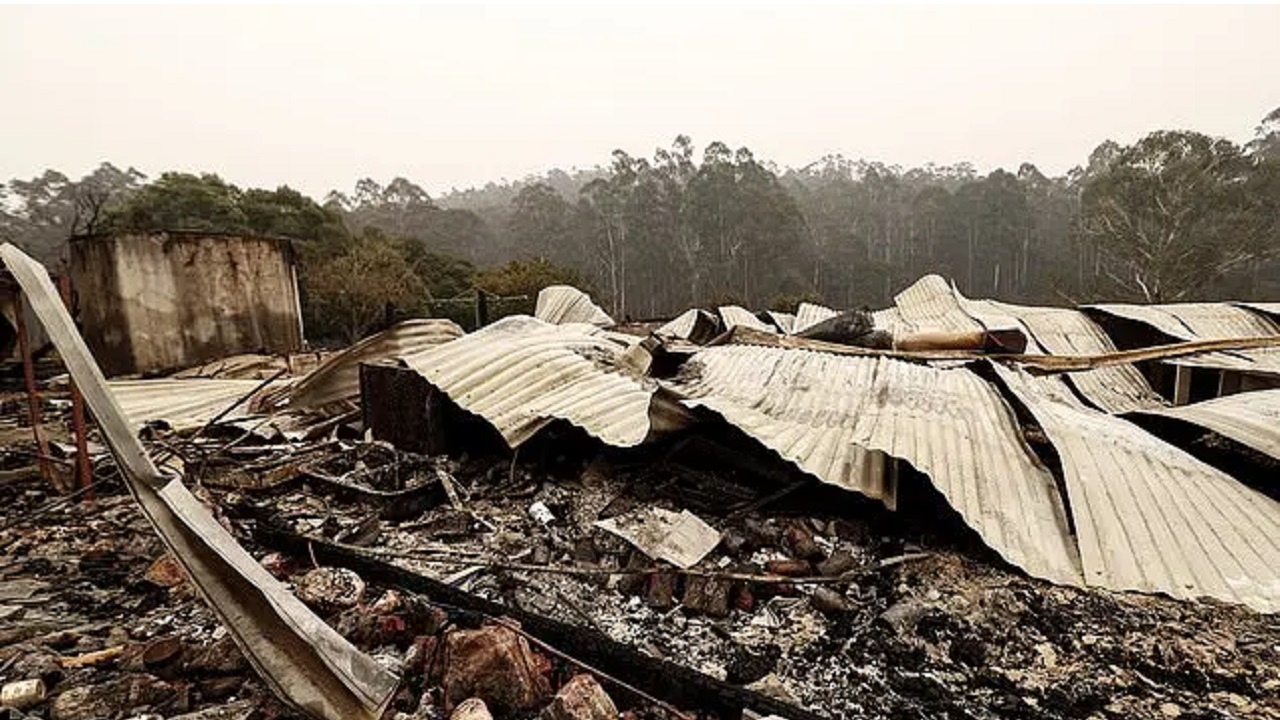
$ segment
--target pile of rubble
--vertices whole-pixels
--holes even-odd
[[[853,356],[800,335],[762,336],[746,311],[724,314],[748,329],[745,341],[722,349],[598,329],[608,316],[570,289],[555,289],[538,306],[550,321],[513,317],[468,335],[430,320],[405,324],[338,354],[305,376],[248,361],[250,376],[106,383],[42,273],[7,245],[1,249],[94,414],[97,428],[81,452],[93,456],[93,482],[68,496],[49,483],[35,460],[73,465],[18,437],[22,418],[7,420],[0,468],[0,683],[0,718],[400,718],[592,720],[609,718],[1154,717],[1280,717],[1280,620],[1256,610],[1272,607],[1274,501],[1112,415],[1083,406],[1059,378],[1039,378],[971,354],[937,354],[938,335],[904,356],[870,313],[831,317],[822,337],[857,341]],[[1070,445],[1085,428],[1158,465],[1152,474],[1236,504],[1239,522],[1184,505],[1177,521],[1194,530],[1212,524],[1222,546],[1151,548],[1164,573],[1124,564],[1144,535],[1099,550],[1094,540],[1159,508],[1115,504],[1116,518],[1097,514],[1098,473]],[[1020,364],[1046,370],[1105,361],[1017,354]],[[1027,337],[979,332],[978,351],[1006,352]],[[45,391],[45,414],[67,412],[65,380]],[[706,319],[696,314],[686,322],[689,337]]]
[[[626,689],[645,679],[593,672],[522,635],[512,616],[538,616],[591,630],[622,645],[822,717],[1273,717],[1280,712],[1280,622],[1244,609],[1054,586],[1025,578],[975,547],[962,547],[927,526],[866,507],[832,513],[821,491],[806,487],[775,501],[739,478],[710,478],[674,464],[660,472],[603,459],[517,462],[492,456],[426,462],[377,444],[341,442],[323,464],[359,481],[370,464],[400,468],[409,486],[447,473],[458,496],[410,514],[305,473],[266,490],[234,488],[212,473],[201,478],[207,501],[268,569],[339,632],[402,678],[387,716],[418,717],[604,719],[624,710],[637,716],[664,716],[663,697]],[[0,486],[0,499],[25,521],[0,530],[0,675],[7,688],[40,680],[45,692],[20,701],[8,716],[71,720],[108,717],[216,718],[295,717],[262,683],[125,496],[105,482],[95,503],[71,503],[35,516],[55,498],[30,476]],[[606,521],[658,512],[689,515],[715,529],[715,545],[686,571],[648,555],[690,551],[670,535],[665,548],[623,540]],[[503,616],[456,605],[388,571],[393,566],[509,609]],[[717,710],[674,702],[687,715]],[[688,697],[674,682],[669,698]]]

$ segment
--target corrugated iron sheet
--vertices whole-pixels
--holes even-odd
[[[698,309],[690,309],[654,331],[656,335],[672,337],[699,342],[710,339],[718,332],[719,322],[717,318],[709,312]],[[710,337],[700,337],[706,334]],[[707,328],[707,332],[702,331]]]
[[[262,384],[260,380],[244,379],[210,379],[198,378],[182,379],[161,378],[144,380],[116,380],[108,383],[134,432],[150,421],[165,421],[177,432],[197,429]],[[251,400],[240,405],[226,416],[227,421],[250,417]]]
[[[292,410],[315,408],[359,397],[359,363],[377,360],[396,358],[456,339],[465,333],[454,321],[443,319],[415,319],[402,322],[382,332],[363,339],[325,362],[292,386],[270,400],[273,404],[286,406]]]
[[[575,287],[564,285],[554,285],[543,288],[539,293],[536,302],[535,317],[552,324],[584,323],[606,328],[615,324],[614,320],[585,293]]]
[[[1052,384],[1040,382],[1021,372],[993,363],[1001,378],[1034,415],[1057,450],[1062,463],[1067,493],[1087,584],[1114,589],[1164,593],[1181,598],[1211,597],[1245,604],[1267,613],[1280,609],[1280,504],[1121,419],[1087,408]]]
[[[984,330],[981,323],[969,316],[961,307],[949,283],[939,275],[929,273],[895,296],[895,304],[898,310],[898,319],[912,332],[936,331],[969,332]]]
[[[1117,352],[1115,345],[1100,327],[1079,310],[1061,308],[1013,305],[989,300],[985,302],[1018,319],[1029,332],[1034,341],[1047,353],[1057,355],[1103,355]],[[1086,400],[1104,411],[1117,414],[1137,410],[1163,407],[1166,403],[1155,391],[1137,368],[1131,365],[1118,365],[1066,374],[1066,379]]]
[[[1280,335],[1280,326],[1261,314],[1227,303],[1181,303],[1161,305],[1101,304],[1083,306],[1086,308],[1146,324],[1173,338],[1184,341],[1226,339],[1273,336]],[[1280,374],[1280,348],[1211,353],[1169,360],[1171,364],[1258,373]]]
[[[1236,394],[1177,407],[1148,410],[1142,414],[1165,416],[1194,424],[1224,436],[1272,457],[1280,460],[1280,389],[1271,389]]]
[[[1280,322],[1280,302],[1238,302],[1233,304],[1267,316],[1273,321]]]
[[[670,387],[688,398],[688,405],[708,407],[797,466],[827,482],[885,500],[890,490],[868,465],[868,450],[903,459],[927,475],[943,495],[993,549],[1032,575],[1066,584],[1081,584],[1080,566],[1054,479],[1024,441],[1012,411],[991,385],[966,369],[947,370],[883,357],[840,356],[801,350],[739,345],[707,348],[697,353]]]
[[[798,307],[792,333],[798,333],[822,321],[839,314],[836,310],[814,303],[802,302]]]
[[[723,306],[718,309],[726,330],[739,326],[766,332],[776,332],[775,328],[760,320],[752,313],[744,308],[734,305]]]
[[[446,394],[462,408],[485,419],[496,428],[511,447],[518,446],[555,419],[564,420],[611,445],[623,447],[638,445],[652,434],[678,426],[683,419],[674,400],[667,399],[654,382],[618,371],[617,362],[624,348],[587,324],[551,325],[527,316],[510,316],[456,340],[402,357],[403,361]]]
[[[794,314],[771,310],[766,312],[780,331],[786,334],[790,334],[794,332],[796,317]]]

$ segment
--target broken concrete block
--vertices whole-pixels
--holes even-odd
[[[473,697],[464,701],[458,705],[450,716],[450,720],[494,720],[484,701],[479,698]]]
[[[562,687],[541,715],[542,720],[617,720],[618,710],[610,697],[593,676],[586,674],[578,674]]]
[[[298,598],[321,613],[329,613],[354,607],[362,600],[366,587],[364,581],[353,571],[343,568],[320,567],[309,571],[297,581],[295,591]]]
[[[532,651],[524,638],[507,628],[495,624],[476,630],[452,630],[445,637],[445,663],[443,685],[446,709],[463,698],[480,697],[499,717],[530,710],[546,702],[551,694],[549,683],[545,676],[546,662]]]

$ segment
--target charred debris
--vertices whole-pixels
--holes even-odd
[[[1276,482],[1280,451],[1280,329],[1266,306],[1063,309],[1022,307],[965,298],[935,275],[910,287],[890,310],[840,312],[806,304],[795,314],[692,310],[666,324],[618,326],[584,294],[566,286],[544,290],[535,317],[507,317],[468,335],[446,320],[407,321],[327,358],[236,356],[156,379],[104,379],[43,269],[9,245],[0,254],[68,373],[6,395],[0,475],[0,718],[415,718],[591,720],[609,718],[1280,717],[1280,518]],[[1141,343],[1114,332],[1107,317],[1149,322]],[[93,423],[73,422],[71,397],[82,395]]]

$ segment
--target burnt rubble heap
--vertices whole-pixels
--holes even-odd
[[[42,474],[22,392],[5,393],[0,484],[0,719],[348,717],[587,720],[611,718],[982,718],[1280,718],[1280,589],[1274,452],[1280,423],[1266,437],[1267,388],[1171,408],[1149,387],[1114,413],[1090,397],[1146,381],[1126,351],[1052,354],[1043,317],[948,294],[930,297],[932,325],[913,315],[921,305],[844,315],[811,306],[780,323],[735,307],[711,339],[704,310],[663,327],[619,328],[580,292],[558,287],[539,300],[539,318],[508,318],[470,334],[432,320],[397,326],[303,373],[293,361],[234,359],[163,379],[98,382],[55,326],[49,333],[93,413],[92,486],[68,497],[76,454],[66,429],[68,385],[55,377],[39,394],[57,488]],[[1227,352],[1222,338],[1183,338],[1141,362],[1154,364],[1273,353],[1262,334]],[[1146,496],[1098,493],[1139,484],[1164,503],[1162,531]],[[1083,456],[1076,437],[1122,448]],[[1021,340],[990,317],[998,310],[1018,323]],[[818,341],[802,330],[832,318]],[[146,478],[130,442],[156,471]]]

